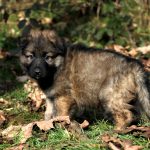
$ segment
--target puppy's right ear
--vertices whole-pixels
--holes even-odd
[[[29,35],[27,36],[23,36],[19,37],[18,42],[18,47],[21,49],[19,50],[24,50],[28,44],[30,40],[30,36]]]

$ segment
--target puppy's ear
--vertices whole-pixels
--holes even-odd
[[[19,37],[18,41],[18,45],[21,50],[23,51],[26,47],[28,44],[30,40],[31,39],[29,35],[27,36],[25,36]]]
[[[57,48],[59,53],[63,55],[64,54],[66,53],[67,49],[68,48],[70,44],[68,40],[63,38],[61,38],[59,37],[56,41],[55,45],[57,45],[55,47]]]
[[[69,44],[69,40],[62,38],[57,35],[55,31],[51,30],[47,30],[43,31],[43,33],[44,37],[48,39],[50,43],[52,43],[55,48],[57,49],[58,53],[63,54],[65,54],[66,50],[70,43]]]

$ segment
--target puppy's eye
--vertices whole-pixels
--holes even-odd
[[[33,54],[27,54],[25,55],[28,60],[32,60],[34,58]]]
[[[51,56],[47,55],[46,54],[45,59],[46,61],[50,61],[52,59]]]

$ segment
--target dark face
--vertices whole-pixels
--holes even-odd
[[[51,35],[51,34],[52,33],[40,31],[42,32],[35,33],[31,33],[30,38],[26,39],[26,42],[24,41],[25,46],[22,49],[22,53],[20,58],[21,62],[23,65],[29,76],[37,80],[43,80],[51,76],[54,72],[63,62],[64,57],[63,56],[64,54],[62,45],[61,41],[56,39],[57,37]]]

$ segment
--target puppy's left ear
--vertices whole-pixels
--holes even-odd
[[[18,38],[18,46],[22,52],[24,49],[25,49],[28,44],[30,40],[30,36],[28,35],[26,36],[22,36]]]
[[[68,39],[59,37],[56,41],[56,47],[59,49],[57,50],[61,52],[59,53],[65,54],[67,50],[67,49],[70,45],[70,43]]]
[[[58,53],[63,54],[67,53],[66,52],[67,47],[71,44],[70,43],[69,40],[68,40],[64,38],[59,37],[56,33],[55,31],[51,30],[45,30],[44,29],[43,34],[46,38],[48,38],[49,41],[53,44],[56,49],[57,49]]]
[[[25,48],[25,44],[26,46],[28,42],[26,37],[19,37],[18,42],[18,46],[21,50]]]

